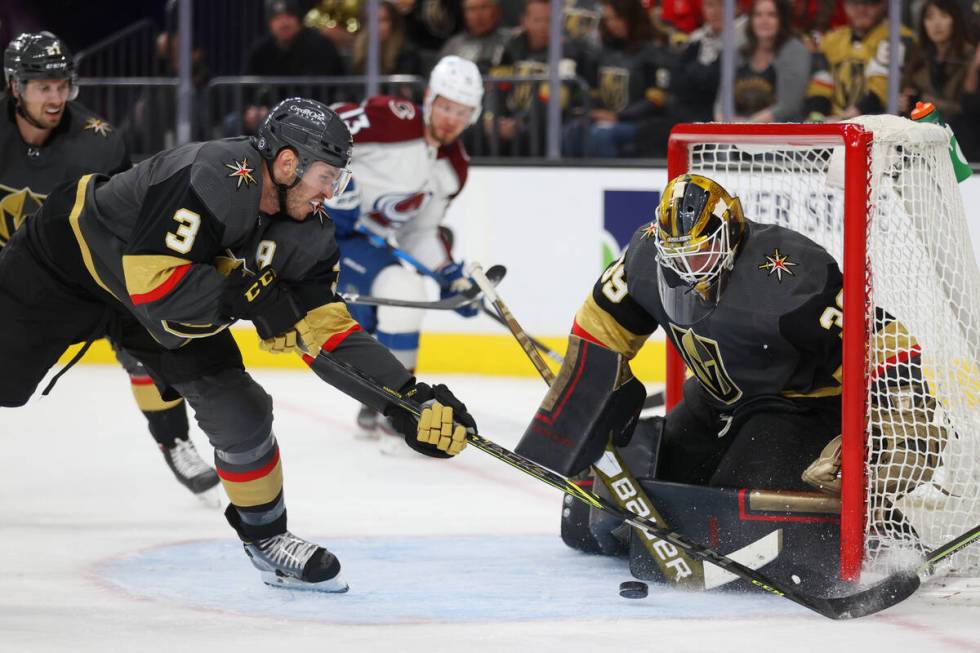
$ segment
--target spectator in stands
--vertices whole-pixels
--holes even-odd
[[[950,119],[950,125],[954,132],[967,160],[973,163],[980,162],[980,44],[978,44],[967,67],[960,99],[962,113]]]
[[[389,0],[383,0],[379,3],[378,24],[380,46],[380,71],[382,75],[423,75],[421,57],[416,46],[406,40],[404,17],[398,12],[393,2]],[[355,74],[362,75],[366,73],[368,34],[367,29],[359,31],[354,40],[352,69]],[[412,87],[403,85],[393,93],[409,99],[413,98]]]
[[[175,91],[174,87],[145,85],[120,124],[120,129],[129,151],[139,156],[151,154],[176,145],[176,114]],[[195,45],[191,53],[192,67],[191,136],[192,140],[205,140],[211,137],[206,130],[206,103],[204,99],[205,90],[210,76],[205,60],[205,51]],[[178,76],[180,55],[179,37],[176,33],[163,31],[154,39],[153,66],[155,76],[172,78]]]
[[[431,53],[433,64],[437,59],[437,51],[442,48],[448,38],[459,30],[463,24],[462,5],[460,0],[394,0],[395,8],[405,19],[407,39],[422,50]]]
[[[804,103],[811,67],[811,54],[793,32],[791,0],[754,0],[747,25],[745,46],[740,50],[736,68],[734,90],[734,120],[746,122],[794,122],[802,119]],[[716,118],[721,120],[720,97],[716,106]]]
[[[814,73],[809,86],[805,110],[811,120],[844,119],[863,114],[883,113],[887,107],[889,55],[889,26],[886,17],[886,5],[884,0],[845,0],[845,12],[848,18],[848,25],[828,32],[820,44],[818,52],[814,58]],[[914,46],[913,33],[902,25],[900,35],[902,50],[898,55],[906,62]]]
[[[669,92],[670,96],[669,108],[676,122],[710,122],[713,118],[713,109],[720,83],[720,55],[722,47],[723,11],[723,0],[702,0],[703,25],[692,33],[671,68]],[[736,48],[741,48],[745,41],[745,17],[738,17],[735,24]]]
[[[465,30],[449,39],[439,53],[439,58],[449,55],[456,55],[474,62],[485,75],[491,68],[500,64],[505,46],[511,31],[501,27],[501,12],[497,0],[463,0],[463,15]]]
[[[245,71],[245,75],[287,77],[292,76],[340,76],[346,74],[345,66],[337,49],[331,41],[317,31],[302,25],[298,0],[266,0],[266,11],[269,33],[254,44],[249,54]],[[258,94],[244,111],[242,126],[244,133],[253,134],[267,114],[270,105],[281,99],[269,89]]]
[[[824,34],[833,28],[841,27],[847,24],[847,18],[844,11],[843,0],[792,0],[792,24],[799,37],[811,52],[816,52]]]
[[[486,98],[483,120],[485,134],[512,154],[543,155],[546,127],[546,107],[550,94],[548,82],[501,82],[492,86]],[[550,36],[549,32],[551,9],[549,0],[526,0],[519,31],[512,35],[505,46],[501,64],[490,72],[496,76],[517,76],[546,75],[548,71],[547,59]],[[583,40],[564,38],[559,68],[562,80],[571,78],[588,65],[589,47]],[[572,93],[577,104],[581,104],[583,98],[577,96],[578,86],[568,84],[561,89],[562,108],[567,110]],[[482,154],[488,149],[475,145],[471,151]],[[490,154],[497,155],[504,152],[495,147],[490,147]]]
[[[958,0],[927,0],[918,22],[918,47],[913,53],[903,73],[902,89],[898,113],[907,114],[918,100],[933,103],[945,119],[951,119],[961,113],[960,97],[974,50],[967,40],[963,15]]]
[[[592,110],[584,130],[581,121],[572,122],[566,128],[563,137],[563,147],[566,155],[610,158],[625,155],[662,155],[664,144],[655,139],[638,137],[639,126],[659,125],[664,121],[671,56],[666,46],[667,35],[656,29],[640,0],[603,0],[600,33],[602,43],[596,63],[586,76],[592,87],[598,107]]]

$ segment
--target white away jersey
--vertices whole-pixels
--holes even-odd
[[[438,269],[450,261],[450,256],[438,235],[438,227],[450,202],[464,187],[468,169],[468,156],[460,142],[437,148],[429,147],[424,138],[425,127],[421,107],[401,98],[380,96],[370,98],[359,104],[342,104],[334,107],[350,129],[354,140],[352,188],[328,205],[343,209],[351,209],[360,204],[360,224],[385,237],[394,237],[400,246],[431,269]]]

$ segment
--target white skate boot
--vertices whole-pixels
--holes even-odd
[[[220,481],[214,469],[203,460],[190,439],[177,438],[174,442],[174,446],[169,448],[163,445],[159,445],[168,466],[178,481],[188,489],[204,504],[210,507],[221,507],[221,492],[218,486]]]
[[[328,549],[298,537],[287,531],[270,537],[253,540],[247,538],[242,534],[240,518],[234,506],[229,506],[225,513],[229,523],[235,528],[254,567],[260,571],[263,580],[267,585],[297,590],[336,593],[348,592],[349,587],[340,574],[341,566],[338,559]]]

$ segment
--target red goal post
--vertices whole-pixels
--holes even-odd
[[[961,208],[940,206],[938,219],[966,223],[948,158],[948,139],[938,127],[919,125],[897,117],[875,117],[858,124],[680,124],[672,130],[668,147],[668,179],[691,170],[714,178],[743,201],[748,219],[777,222],[804,231],[837,258],[843,273],[843,319],[840,571],[842,578],[857,581],[872,548],[876,552],[909,545],[908,534],[954,530],[977,516],[976,469],[949,471],[947,478],[967,478],[968,491],[952,490],[958,513],[936,528],[932,523],[907,525],[916,506],[937,504],[935,499],[916,499],[911,509],[892,509],[917,486],[902,479],[881,479],[906,461],[908,468],[928,457],[930,469],[916,471],[918,485],[936,485],[937,495],[952,493],[933,481],[934,471],[962,453],[967,427],[975,426],[978,413],[949,399],[940,417],[912,425],[916,432],[943,430],[951,435],[937,438],[935,455],[914,460],[910,454],[880,456],[880,451],[896,440],[884,440],[874,422],[881,419],[881,409],[872,410],[870,397],[882,401],[870,379],[875,373],[871,336],[875,326],[875,300],[890,293],[889,306],[897,304],[895,286],[902,283],[903,272],[885,268],[882,250],[905,239],[902,230],[931,220],[928,197],[933,197],[933,206],[945,204],[944,196],[954,192]],[[978,350],[976,309],[965,306],[978,287],[975,271],[948,281],[949,262],[941,260],[927,265],[926,275],[942,277],[939,295],[955,300],[951,340],[963,341],[947,371],[933,362],[922,366],[932,393],[950,397],[950,388],[964,382],[972,388],[978,378],[976,356],[969,350]],[[681,398],[685,364],[668,343],[667,364],[667,409]],[[940,249],[933,242],[921,243],[912,235],[913,245],[899,256],[917,262]],[[910,331],[920,336],[934,329],[930,322],[913,319]],[[938,312],[925,303],[920,312]]]

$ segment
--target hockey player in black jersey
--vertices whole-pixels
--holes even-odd
[[[77,94],[72,57],[64,43],[51,33],[22,33],[9,44],[4,53],[4,68],[7,86],[0,118],[0,248],[37,211],[47,195],[59,184],[76,179],[86,172],[113,174],[130,168],[131,164],[122,139],[107,122],[73,99]],[[118,359],[129,375],[134,396],[149,425],[149,430],[178,481],[207,503],[218,504],[216,487],[219,481],[213,469],[203,461],[189,438],[188,420],[183,400],[179,397],[171,401],[163,400],[140,363],[132,356],[112,343]]]
[[[746,488],[769,490],[811,490],[801,475],[840,431],[841,301],[842,275],[834,257],[810,239],[789,229],[746,220],[739,200],[710,178],[692,174],[675,177],[665,188],[654,220],[637,230],[623,256],[604,271],[575,317],[565,363],[516,451],[567,475],[579,474],[599,459],[610,433],[641,486],[651,479],[670,485],[674,502],[709,496],[703,491],[682,492],[681,487]],[[661,328],[693,374],[684,385],[684,399],[665,416],[643,421],[633,434],[644,393],[636,393],[628,364],[656,328]],[[588,518],[575,506],[564,512],[562,536],[569,545],[595,551],[622,552],[622,544],[608,539],[616,525],[597,513]],[[680,528],[682,508],[659,503],[671,527]],[[596,418],[573,418],[573,410]],[[704,514],[689,523],[705,524]]]
[[[215,449],[216,469],[231,502],[225,514],[268,584],[336,592],[346,590],[337,559],[324,548],[288,532],[279,449],[272,427],[272,400],[244,370],[239,349],[226,327],[237,319],[251,320],[267,350],[315,354],[320,351],[371,376],[381,385],[407,394],[424,407],[418,420],[395,406],[387,414],[411,448],[444,459],[461,451],[475,422],[446,386],[419,383],[385,348],[362,330],[334,291],[340,262],[332,223],[323,211],[323,202],[342,191],[348,180],[352,138],[339,116],[319,102],[291,97],[273,108],[256,136],[189,144],[161,153],[112,178],[90,174],[53,192],[41,210],[0,254],[0,358],[12,372],[0,381],[0,405],[21,405],[69,343],[109,333],[142,362],[167,399],[177,390],[188,402]]]

